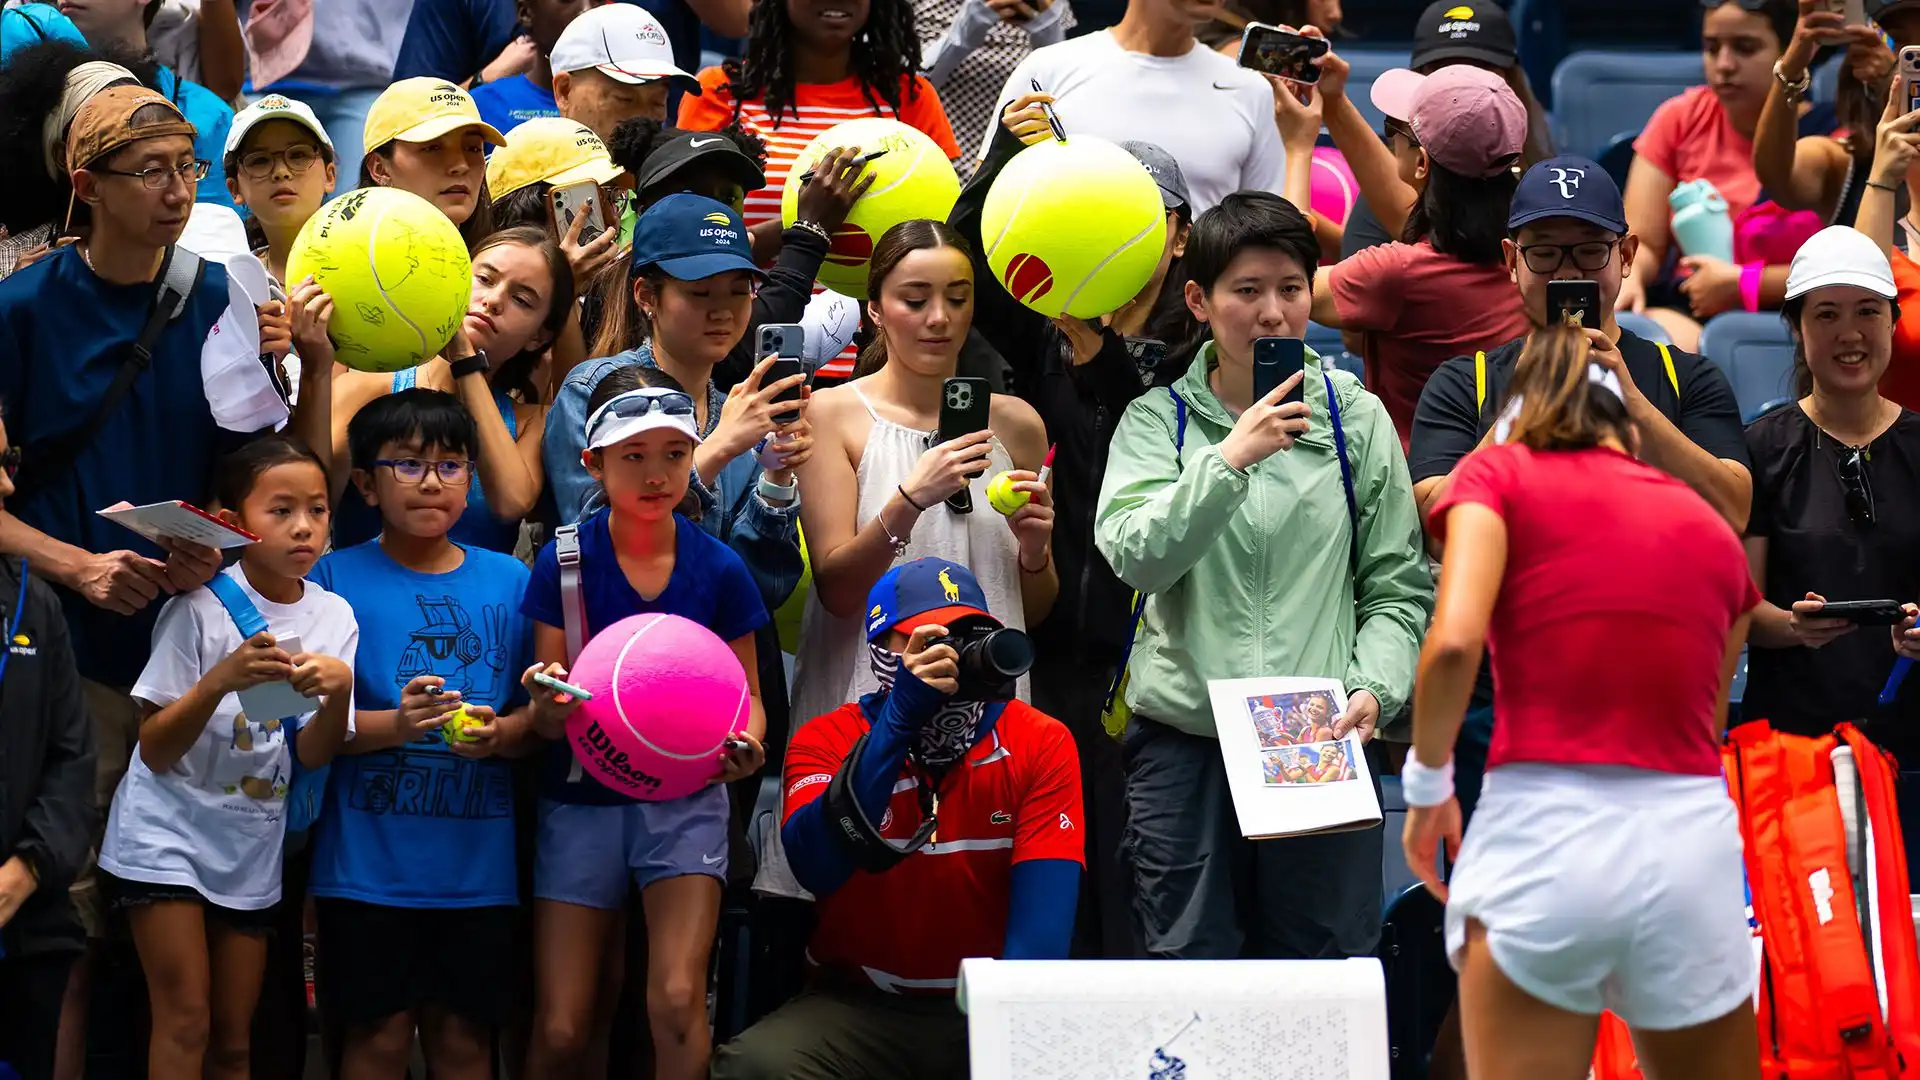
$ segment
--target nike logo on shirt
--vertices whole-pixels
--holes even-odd
[[[1224,91],[1232,91],[1237,88],[1229,85],[1223,85],[1217,81],[1212,83],[1213,89]]]

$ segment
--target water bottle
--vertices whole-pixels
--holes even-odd
[[[1672,232],[1683,254],[1690,256],[1710,256],[1729,263],[1733,261],[1734,236],[1733,225],[1726,200],[1709,180],[1703,178],[1677,184],[1669,196]]]

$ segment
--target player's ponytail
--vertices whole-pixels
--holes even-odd
[[[1610,436],[1631,452],[1637,448],[1637,432],[1629,416],[1616,378],[1592,360],[1590,342],[1582,328],[1569,324],[1558,324],[1532,334],[1519,356],[1501,413],[1496,438],[1503,442],[1516,442],[1536,450],[1575,450],[1598,446]]]

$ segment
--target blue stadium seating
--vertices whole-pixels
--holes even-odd
[[[1616,321],[1621,328],[1649,341],[1671,345],[1673,341],[1665,328],[1649,317],[1629,312],[1616,312]]]
[[[1370,98],[1370,85],[1385,71],[1408,66],[1410,53],[1405,49],[1356,48],[1351,50],[1342,48],[1339,54],[1352,66],[1346,94],[1374,131],[1380,131],[1384,125],[1384,117],[1373,105]]]
[[[1700,352],[1719,365],[1727,375],[1744,418],[1751,419],[1770,403],[1791,393],[1793,342],[1778,313],[1731,312],[1715,317],[1706,323],[1700,339]]]
[[[1318,355],[1331,358],[1345,349],[1342,336],[1339,330],[1314,322],[1310,322],[1303,336],[1307,344]]]
[[[1595,51],[1574,52],[1559,63],[1552,76],[1556,138],[1563,151],[1584,156],[1598,156],[1619,131],[1641,128],[1661,103],[1703,80],[1700,54],[1694,52],[1630,53]]]
[[[1614,135],[1593,158],[1624,191],[1634,155],[1633,144],[1640,134],[1639,128]]]
[[[1619,0],[1606,4],[1577,4],[1562,0],[1513,0],[1508,11],[1515,30],[1522,64],[1537,98],[1550,109],[1559,103],[1552,73],[1574,45],[1643,54],[1698,49],[1701,18],[1698,4],[1673,0]],[[1602,138],[1625,125],[1624,121],[1600,133]],[[1694,82],[1699,82],[1698,55],[1695,51],[1696,71]],[[1577,147],[1574,152],[1591,153]]]

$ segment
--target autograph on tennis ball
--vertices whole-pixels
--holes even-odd
[[[990,481],[987,489],[988,501],[993,508],[1004,515],[1011,516],[1029,503],[1031,496],[1028,492],[1014,489],[1014,481],[1010,472],[1001,472]]]

